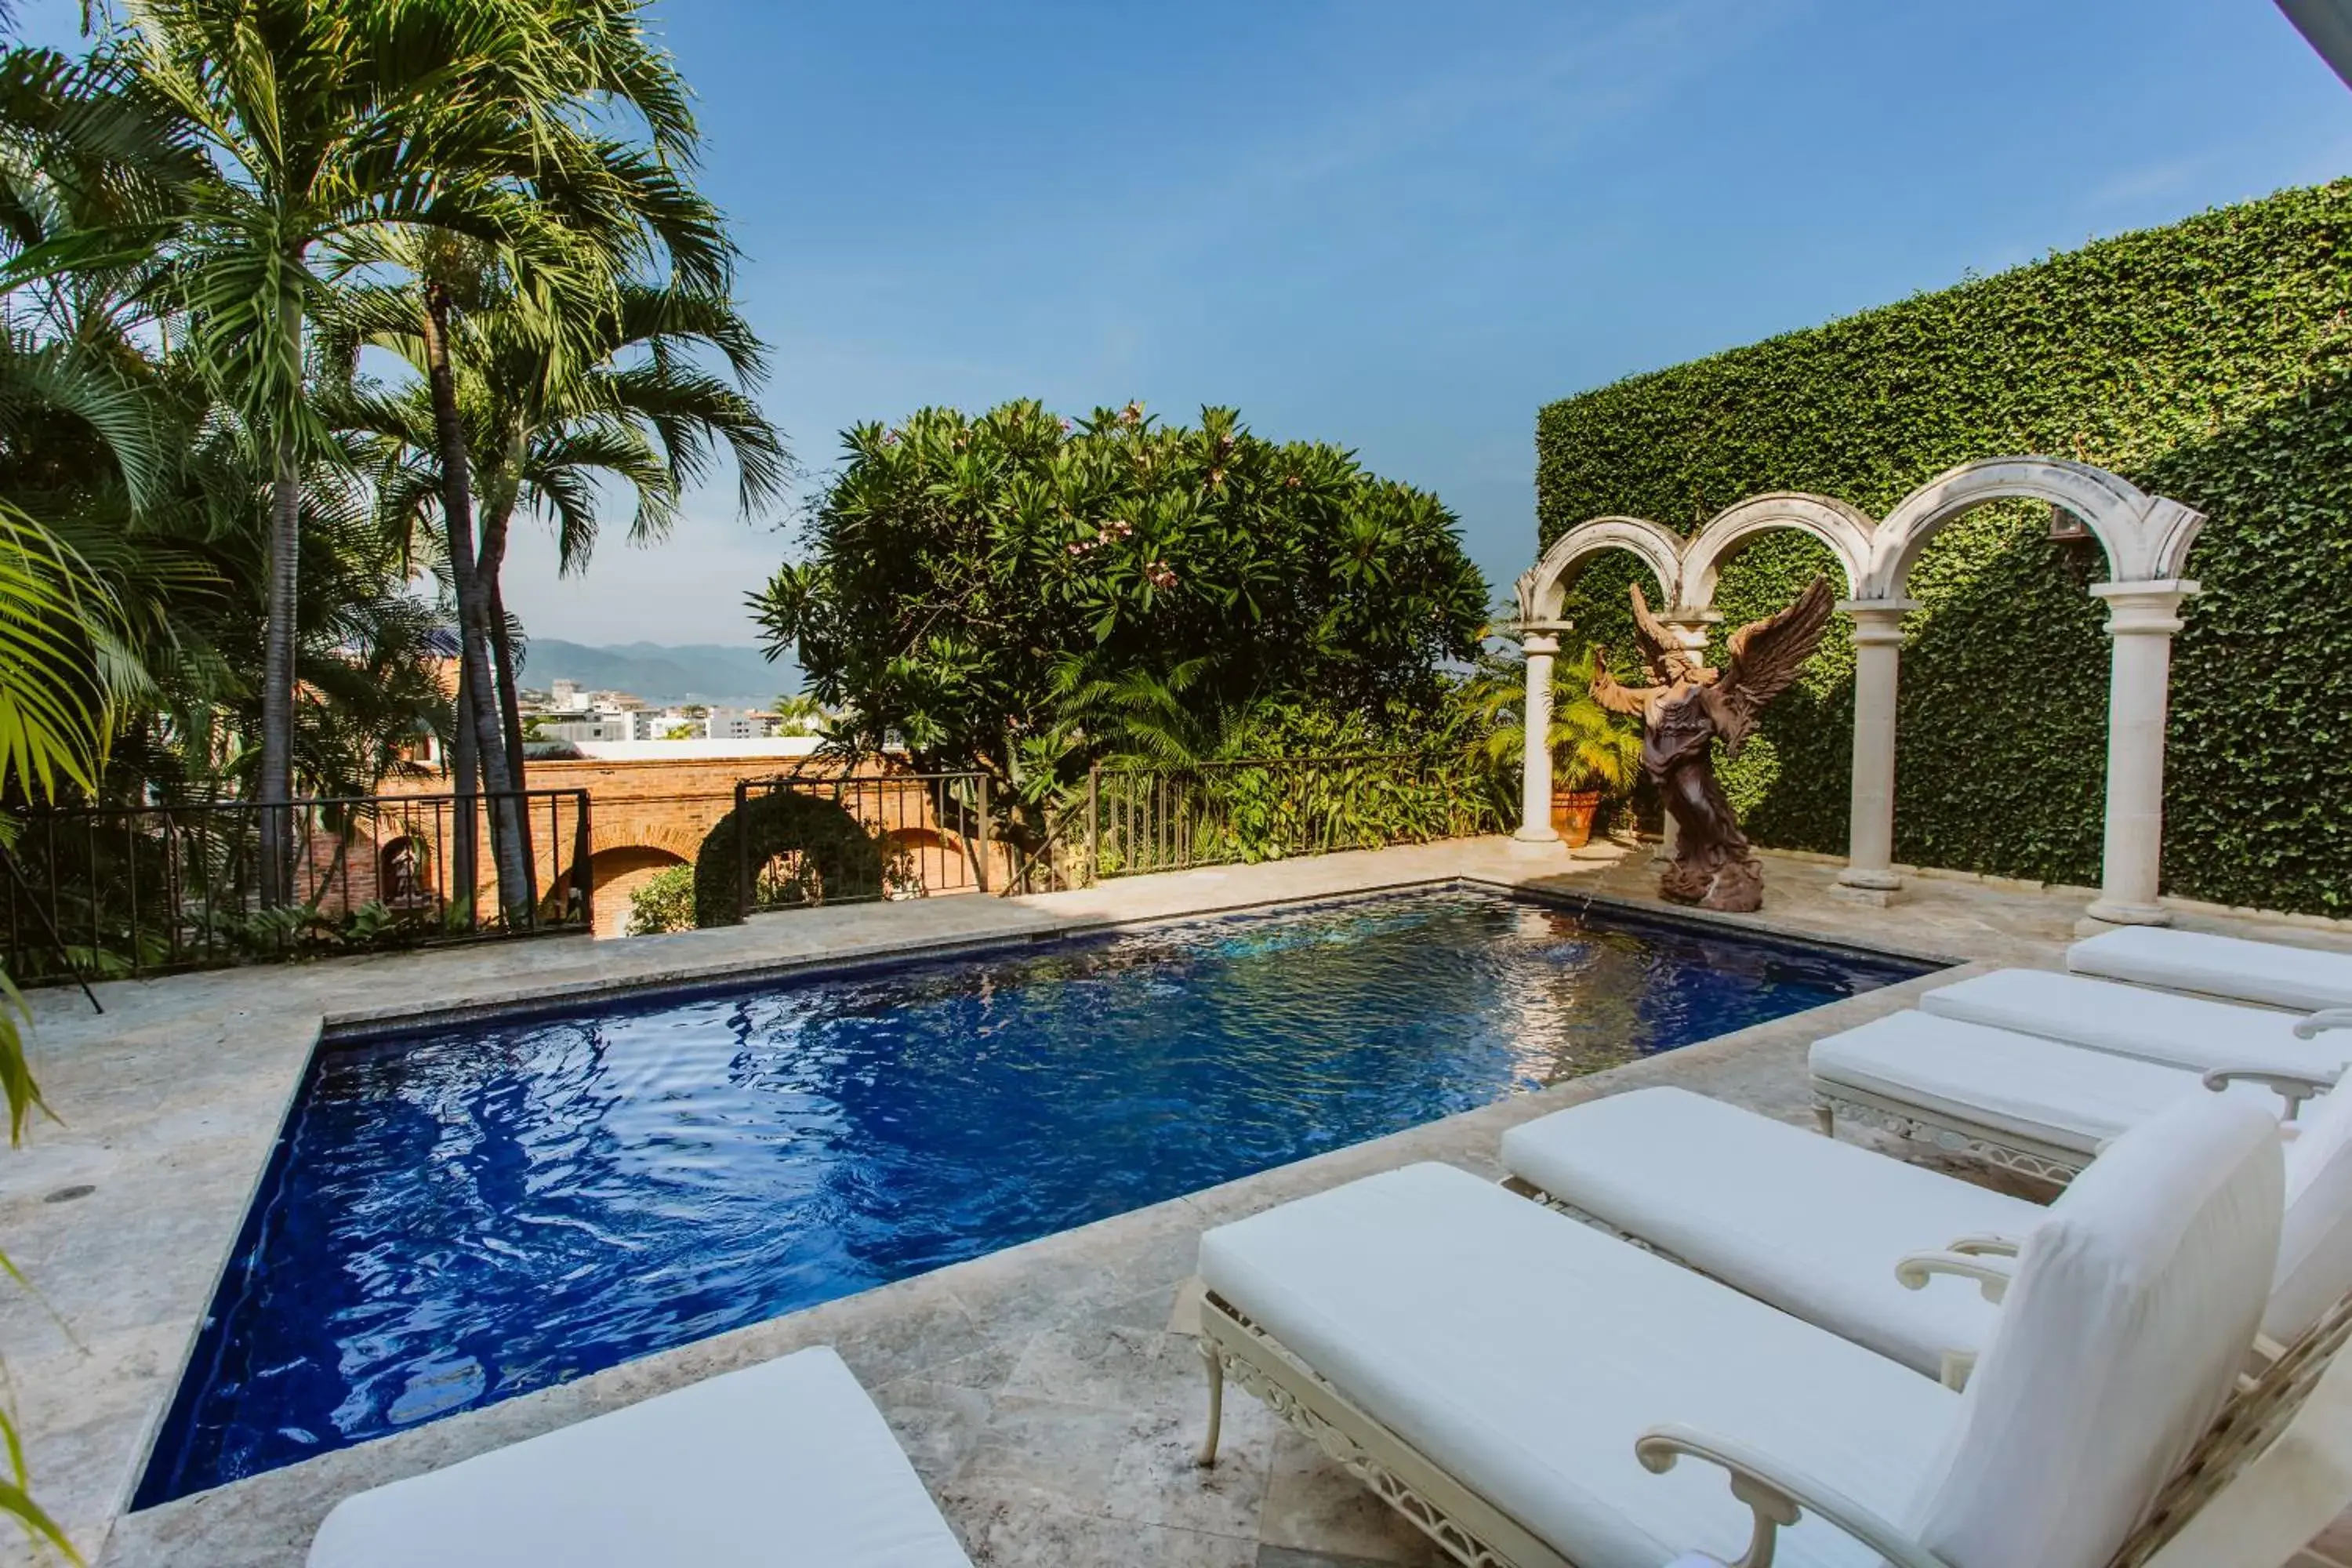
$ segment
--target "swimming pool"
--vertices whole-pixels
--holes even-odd
[[[824,979],[597,1004],[574,1015],[478,1021],[403,1037],[322,1047],[298,1100],[134,1502],[142,1508],[737,1327],[1926,972],[1927,965],[1464,889],[1227,917]]]

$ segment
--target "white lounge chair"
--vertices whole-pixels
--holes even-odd
[[[2120,1147],[2081,1179],[2072,1208],[2030,1236],[1993,1339],[1966,1394],[1449,1166],[1420,1165],[1370,1177],[1212,1231],[1202,1238],[1202,1332],[1214,1409],[1226,1376],[1258,1394],[1462,1561],[1517,1568],[1655,1568],[1682,1553],[1789,1568],[2086,1568],[2283,1562],[2352,1498],[2352,1379],[2315,1375],[2344,1334],[2338,1313],[2263,1377],[2259,1403],[2216,1421],[2252,1340],[2275,1251],[2282,1179],[2274,1121],[2250,1108],[2210,1098],[2167,1112],[2164,1136]],[[2189,1557],[2171,1548],[2219,1510],[2231,1554]],[[2299,1404],[2287,1451],[2268,1441],[2316,1382],[2326,1398]],[[1685,1457],[1730,1471],[1730,1491],[1716,1478],[1675,1464]]]
[[[2299,1016],[2052,971],[2011,968],[1977,975],[1924,993],[1916,1004],[1922,1012],[2201,1072],[2220,1067],[2254,1068],[2328,1077],[2337,1076],[2352,1056],[2352,1033],[2321,1034],[2306,1031]]]
[[[2126,927],[2074,944],[2067,952],[2067,967],[2075,973],[2144,985],[2249,1002],[2303,1013],[2352,1007],[2352,954],[2157,927]]]
[[[2049,1208],[1677,1089],[1660,1087],[1606,1096],[1512,1128],[1502,1140],[1502,1160],[1518,1189],[1596,1221],[1780,1309],[1958,1387],[1990,1337],[2019,1247],[2038,1226],[2073,1205],[2072,1189]],[[2278,1345],[2293,1342],[2352,1288],[2352,1096],[2326,1097],[2285,1149],[2285,1200],[2280,1251],[2261,1331]],[[2141,1123],[2110,1148],[2161,1135],[2161,1123]]]
[[[871,1402],[834,1351],[820,1346],[714,1378],[437,1470],[343,1499],[325,1519],[310,1547],[307,1568],[513,1568],[530,1563],[568,1568],[636,1568],[688,1563],[706,1568],[971,1568],[971,1563]]]
[[[1929,1142],[1954,1152],[2055,1182],[2070,1181],[2109,1140],[2166,1108],[2217,1089],[2293,1120],[2304,1101],[2333,1086],[2333,1075],[2293,1073],[2275,1067],[2223,1068],[2200,1072],[1907,1010],[1824,1037],[1811,1047],[1809,1060],[1821,1130],[1832,1133],[1840,1117]]]

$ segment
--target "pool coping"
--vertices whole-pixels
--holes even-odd
[[[1050,928],[939,942],[876,946],[845,958],[807,958],[719,971],[688,978],[622,978],[590,991],[549,989],[493,1002],[466,1002],[418,1011],[372,1009],[322,1014],[315,1051],[381,1041],[467,1023],[559,1017],[621,1001],[661,997],[686,1000],[771,984],[881,973],[913,965],[1063,943],[1244,914],[1377,900],[1456,888],[1573,910],[1591,906],[1626,917],[1632,923],[1716,929],[1751,938],[1790,943],[1867,960],[1926,963],[1945,969],[1968,961],[1942,952],[1888,944],[1843,941],[1724,913],[1592,892],[1559,890],[1471,874],[1441,873],[1338,893],[1255,900],[1172,914],[1076,920]],[[793,919],[795,913],[757,918]]]
[[[1723,931],[1726,934],[1870,960],[1930,963],[1930,972],[1891,984],[1927,978],[1967,962],[1944,955],[1842,942],[1772,925],[1769,921],[1587,891],[1548,889],[1496,878],[1442,871],[1331,893],[1248,899],[1179,913],[1074,920],[1047,928],[931,942],[913,942],[864,948],[845,958],[815,957],[719,970],[690,979],[621,978],[590,990],[544,987],[494,1003],[462,1003],[418,1011],[365,1009],[344,1015],[322,1014],[311,1044],[287,1089],[275,1130],[237,1215],[237,1226],[215,1264],[212,1283],[180,1354],[177,1373],[139,1441],[131,1488],[120,1510],[127,1518],[229,1489],[278,1469],[296,1469],[308,1459],[141,1506],[136,1503],[159,1441],[181,1399],[211,1311],[252,1224],[253,1210],[277,1170],[303,1096],[323,1054],[342,1047],[381,1043],[466,1023],[562,1017],[625,1000],[688,999],[779,983],[824,980],[1253,914],[1384,900],[1458,889],[1576,913],[1591,907],[1625,917],[1630,925]],[[472,1412],[463,1411],[325,1452],[331,1454],[403,1438],[428,1426]],[[699,1343],[697,1339],[637,1356],[619,1365],[654,1361]],[[829,1300],[776,1314],[742,1329],[830,1306]],[[488,1409],[551,1391],[557,1384],[471,1408]],[[1822,1011],[1830,1002],[1765,1021],[1773,1025]],[[1089,1226],[1160,1206],[1155,1203],[1089,1222]],[[1025,1242],[980,1254],[967,1263],[1031,1245]],[[1748,1032],[1694,1039],[1677,1051]],[[834,1300],[845,1301],[901,1282],[894,1280]],[[805,918],[798,911],[766,918]]]
[[[118,1475],[82,1511],[51,1507],[79,1542],[99,1538],[90,1561],[105,1561],[106,1542],[123,1521],[226,1493],[257,1476],[137,1510],[131,1510],[257,1197],[320,1050],[481,1017],[575,1010],[624,995],[725,989],[772,980],[953,957],[1287,904],[1390,896],[1465,879],[1457,870],[1435,865],[1374,876],[1323,879],[1334,885],[1273,896],[1223,880],[1234,874],[1394,857],[1393,851],[1351,852],[1255,867],[1200,868],[1158,876],[1118,879],[1114,894],[1192,880],[1210,896],[1130,916],[1054,909],[1067,894],[1001,899],[982,895],[920,901],[920,908],[871,904],[758,915],[737,926],[614,942],[583,938],[320,960],[296,966],[249,966],[101,984],[97,990],[112,1004],[123,995],[333,979],[343,973],[437,967],[452,960],[579,954],[614,962],[585,976],[562,967],[482,982],[461,1002],[419,1007],[411,1002],[264,1011],[258,1017],[285,1031],[268,1110],[245,1129],[246,1152],[223,1215],[215,1213],[215,1241],[195,1258],[202,1285],[184,1294],[168,1345],[156,1359],[156,1386],[127,1432],[118,1426]],[[877,909],[918,916],[941,910],[1019,910],[1024,918],[979,933],[944,934],[894,928],[841,948],[821,941],[795,958],[747,960],[738,943],[708,940],[812,927],[832,917],[870,923]],[[45,1045],[60,1033],[105,1034],[116,1009],[97,1019],[79,1020],[71,994],[55,988],[35,995]],[[625,963],[638,943],[666,948],[654,963]],[[1513,888],[1513,879],[1477,879],[1501,890]],[[1444,840],[1407,852],[1447,849]],[[401,1433],[360,1447],[403,1440]],[[33,1438],[39,1426],[20,1421]]]
[[[37,1411],[26,1424],[39,1480],[47,1433],[63,1427],[92,1449],[60,1514],[94,1560],[103,1560],[121,1522],[226,1498],[268,1478],[254,1477],[127,1516],[124,1511],[147,1464],[311,1062],[324,1044],[362,1041],[473,1017],[532,1010],[570,1011],[632,993],[730,988],[767,980],[954,957],[1267,908],[1395,895],[1454,884],[1570,908],[1581,901],[1634,916],[1946,968],[1969,960],[1948,947],[1888,939],[1874,922],[1868,941],[1765,915],[1737,916],[1685,909],[1592,884],[1616,866],[1644,880],[1646,856],[1619,851],[1580,859],[1485,838],[1122,879],[1100,889],[1010,900],[959,898],[894,906],[878,921],[850,909],[793,957],[775,956],[835,911],[811,910],[757,917],[746,926],[633,943],[530,943],[540,953],[587,959],[587,969],[525,956],[506,966],[478,949],[328,962],[294,971],[242,970],[101,986],[103,995],[155,1005],[119,1010],[101,1020],[76,1019],[57,993],[38,997],[44,1047],[100,1040],[144,1058],[160,1050],[174,1002],[243,1001],[250,1005],[199,1013],[226,1039],[270,1035],[259,1092],[245,1079],[234,1133],[242,1169],[215,1168],[217,1196],[194,1218],[213,1233],[196,1268],[184,1226],[170,1236],[180,1256],[168,1344],[147,1332],[144,1407],[77,1423],[78,1411]],[[404,974],[428,986],[445,971],[477,971],[454,1005],[424,1006],[365,994]],[[37,1144],[6,1173],[19,1203],[55,1179],[41,1164],[57,1146]],[[487,1412],[471,1412],[337,1453],[377,1449]],[[95,1350],[53,1360],[60,1374],[92,1372]],[[1807,867],[1769,858],[1776,880],[1800,880]],[[557,1387],[499,1403],[493,1411],[562,1393]],[[689,1344],[625,1364],[619,1372],[694,1349]],[[784,1317],[831,1310],[835,1302]]]
[[[1377,903],[1459,890],[1580,916],[1590,909],[1637,933],[1645,928],[1721,932],[1742,940],[1873,963],[1929,965],[1926,973],[1888,980],[1870,990],[1929,977],[1966,961],[1841,942],[1671,906],[1644,905],[1640,900],[1527,886],[1473,875],[1444,874],[1339,893],[1253,900],[1195,912],[1078,921],[1055,929],[866,952],[845,960],[810,959],[730,971],[687,982],[623,980],[591,993],[559,990],[498,1005],[458,1004],[390,1019],[373,1010],[355,1025],[326,1014],[288,1093],[279,1121],[232,1237],[217,1264],[205,1310],[198,1314],[171,1390],[142,1440],[126,1517],[237,1485],[250,1476],[142,1505],[136,1500],[155,1458],[155,1447],[184,1399],[215,1303],[253,1232],[257,1206],[281,1170],[306,1093],[329,1053],[341,1048],[391,1043],[469,1023],[503,1023],[564,1018],[625,1002],[688,1001],[780,984],[817,983],[855,976],[885,974],[915,967],[1247,916]],[[783,1318],[899,1282],[891,1281],[771,1316]],[[1822,1002],[1763,1022],[1777,1023],[1835,1005]],[[628,1359],[650,1360],[698,1342],[687,1341]],[[362,1440],[370,1443],[398,1438],[429,1422]],[[974,1255],[968,1262],[1029,1245],[1024,1241]],[[1674,1050],[1726,1037],[1706,1035]],[[324,1451],[331,1454],[363,1444],[345,1444]],[[509,1397],[520,1399],[545,1390],[535,1389]],[[1247,1174],[1213,1186],[1246,1181]],[[1137,1209],[1099,1217],[1112,1220]]]
[[[191,1560],[179,1554],[181,1533],[235,1529],[232,1516],[251,1511],[289,1515],[303,1545],[329,1508],[342,1497],[433,1469],[817,1342],[835,1345],[871,1392],[890,1381],[890,1350],[859,1352],[869,1322],[898,1318],[936,1294],[961,1295],[970,1274],[1054,1267],[1101,1244],[1201,1219],[1221,1224],[1297,1195],[1423,1158],[1447,1157],[1425,1146],[1470,1140],[1491,1151],[1507,1127],[1621,1089],[1641,1087],[1659,1063],[1720,1062],[1832,1009],[1852,1009],[1836,1026],[1848,1026],[1911,1001],[1918,991],[1983,969],[1967,963],[1613,1068],[1048,1235],[1019,1245],[670,1348],[580,1377],[119,1517],[101,1568],[164,1568]],[[290,1568],[303,1554],[290,1539],[280,1560]]]

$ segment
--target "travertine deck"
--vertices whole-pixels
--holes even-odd
[[[86,1552],[113,1565],[298,1565],[318,1521],[339,1497],[812,1342],[834,1342],[864,1380],[980,1564],[1207,1564],[1274,1568],[1437,1562],[1417,1537],[1244,1395],[1229,1400],[1223,1461],[1206,1475],[1189,1465],[1203,1407],[1183,1298],[1202,1228],[1354,1176],[1424,1158],[1489,1173],[1502,1129],[1565,1104],[1641,1084],[1668,1080],[1785,1117],[1803,1115],[1802,1046],[1820,1034],[1907,1004],[1930,977],[1263,1174],[637,1362],[579,1381],[126,1518],[119,1516],[320,1024],[399,1018],[449,1006],[841,962],[906,948],[1044,937],[1093,926],[1462,877],[1643,898],[1650,889],[1647,858],[1603,848],[1579,858],[1479,840],[1151,878],[1022,900],[963,898],[779,915],[734,930],[594,945],[574,939],[104,986],[104,1018],[62,991],[37,998],[41,1079],[64,1124],[36,1127],[26,1149],[0,1159],[0,1241],[41,1289],[47,1308],[16,1298],[0,1306],[0,1334],[39,1490]],[[1773,857],[1769,926],[1970,961],[2051,963],[2071,934],[2081,895],[1926,880],[1892,910],[1856,909],[1826,897],[1832,867]],[[2316,945],[2352,945],[2327,934],[2270,932]]]

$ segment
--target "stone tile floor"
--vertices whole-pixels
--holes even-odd
[[[979,1564],[1229,1564],[1298,1568],[1440,1562],[1416,1533],[1243,1394],[1229,1400],[1223,1460],[1212,1473],[1191,1466],[1204,1411],[1202,1376],[1189,1337],[1192,1260],[1201,1230],[1298,1195],[1410,1161],[1438,1158],[1490,1176],[1502,1130],[1573,1101],[1670,1081],[1794,1121],[1808,1115],[1802,1051],[1813,1037],[1907,1005],[1935,975],[1141,1210],[134,1515],[120,1511],[320,1022],[400,1018],[431,1008],[845,961],[908,946],[1028,938],[1284,899],[1319,898],[1454,877],[1646,900],[1653,877],[1645,854],[1602,846],[1575,858],[1496,838],[1143,879],[1028,900],[955,899],[772,917],[736,930],[594,945],[570,940],[107,986],[103,1019],[56,991],[37,999],[43,1081],[62,1119],[0,1165],[0,1233],[47,1301],[0,1306],[0,1330],[38,1485],[88,1553],[108,1564],[296,1565],[322,1514],[340,1497],[814,1342],[835,1343],[866,1384]],[[1748,923],[1978,962],[2053,963],[2072,934],[2080,892],[1923,879],[1892,910],[1858,909],[1828,896],[1833,866],[1770,857],[1770,909]],[[2284,940],[2352,948],[2344,937],[2288,929]],[[45,1200],[77,1184],[96,1190],[72,1202]]]

